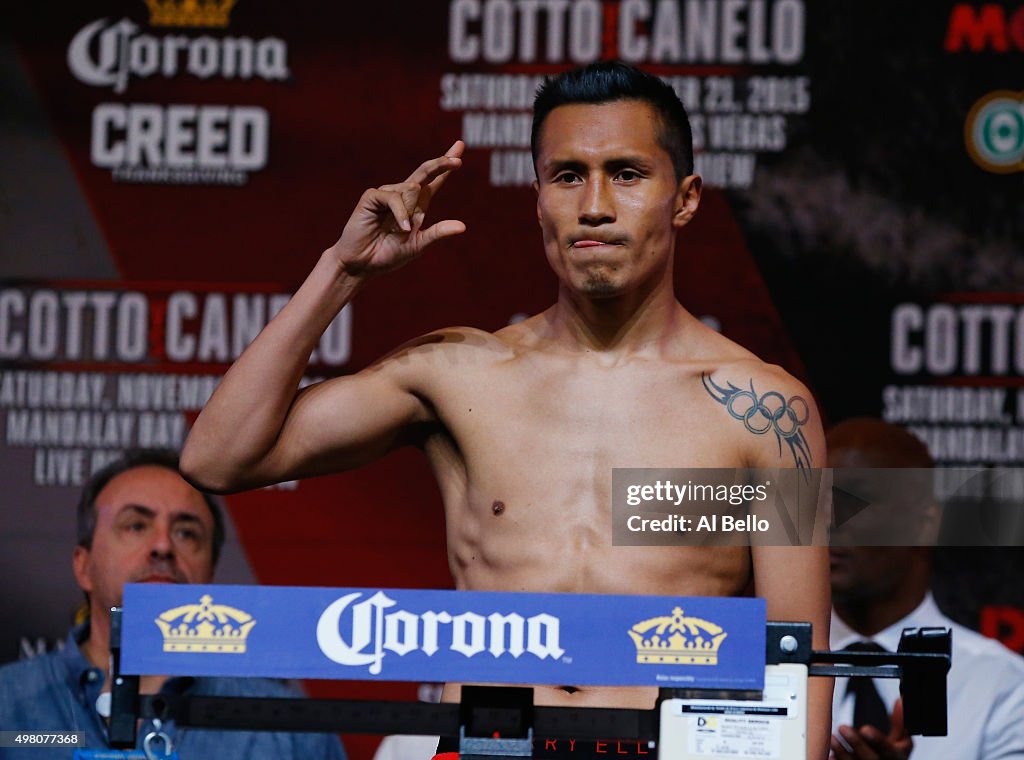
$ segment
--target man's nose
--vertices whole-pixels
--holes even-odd
[[[614,200],[609,181],[603,178],[594,178],[585,185],[579,213],[579,222],[584,225],[593,226],[615,222]]]
[[[157,524],[152,534],[151,547],[151,555],[163,557],[172,556],[174,553],[172,534],[172,526],[169,525]]]

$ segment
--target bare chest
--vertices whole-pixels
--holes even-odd
[[[453,384],[437,411],[471,471],[480,475],[500,467],[526,468],[537,477],[623,467],[725,467],[742,465],[729,418],[703,388],[699,373],[674,366],[641,365],[624,368],[581,368],[557,364],[551,367],[521,359]]]
[[[734,593],[745,576],[746,552],[729,555],[662,549],[633,551],[612,546],[612,485],[614,468],[737,467],[743,463],[727,428],[729,418],[702,388],[699,373],[665,365],[599,369],[514,361],[474,377],[467,373],[451,384],[434,408],[447,433],[428,450],[445,500],[451,567],[460,587],[635,593],[639,587],[647,593]]]

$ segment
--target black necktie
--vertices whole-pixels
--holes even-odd
[[[884,734],[888,734],[891,726],[888,711],[872,679],[868,677],[853,677],[848,680],[846,694],[854,694],[854,727],[858,728],[864,725],[874,726]],[[854,643],[844,649],[848,651],[879,652],[887,651],[875,642],[864,641]]]

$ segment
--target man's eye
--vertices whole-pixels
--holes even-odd
[[[564,172],[556,176],[555,180],[557,183],[568,184],[574,184],[581,181],[579,175],[571,172]]]
[[[629,169],[619,172],[618,179],[629,182],[640,178],[640,174],[634,170]]]
[[[126,526],[128,531],[135,532],[141,532],[145,530],[147,526],[145,522],[139,521],[135,521],[130,523]]]
[[[198,540],[199,536],[198,531],[192,529],[184,528],[180,528],[177,532],[178,536],[183,539],[190,541],[194,541]]]

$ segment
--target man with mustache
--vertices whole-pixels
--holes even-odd
[[[493,333],[463,326],[442,330],[414,340],[361,372],[298,390],[310,354],[332,319],[371,281],[414,260],[430,243],[466,232],[461,220],[423,221],[433,198],[463,162],[464,144],[459,140],[443,155],[425,162],[404,181],[365,191],[336,243],[326,249],[302,287],[231,368],[196,422],[183,451],[183,470],[200,487],[225,492],[355,468],[406,444],[422,448],[435,472],[445,506],[449,565],[457,589],[548,592],[729,596],[744,593],[751,579],[756,593],[766,598],[769,618],[813,622],[816,648],[827,647],[829,601],[826,550],[812,547],[621,547],[612,543],[612,469],[618,467],[821,467],[825,456],[820,421],[809,393],[797,380],[702,324],[675,299],[672,276],[677,236],[698,210],[702,180],[694,173],[691,131],[685,110],[672,88],[656,77],[621,63],[601,62],[551,78],[535,100],[533,134],[537,218],[547,259],[558,279],[557,302],[542,313]],[[567,686],[534,688],[536,704],[653,708],[657,690]],[[809,757],[819,760],[827,753],[829,683],[816,678],[811,685]],[[495,240],[481,237],[481,255],[511,255]],[[459,700],[458,686],[449,683],[443,699]],[[373,505],[359,505],[366,520]]]
[[[135,450],[95,474],[84,487],[78,507],[78,542],[72,557],[73,573],[87,597],[88,620],[71,631],[62,650],[0,668],[0,725],[4,730],[85,732],[85,748],[108,749],[105,717],[109,716],[109,669],[110,608],[121,604],[124,583],[210,583],[224,539],[224,523],[217,500],[192,488],[179,474],[176,454],[160,450]],[[182,758],[237,757],[343,760],[345,756],[336,735],[174,729],[174,724],[163,726]],[[140,678],[140,692],[145,694],[166,693],[212,696],[285,697],[298,696],[281,682],[265,679],[179,678],[151,675]],[[70,757],[67,745],[18,749],[0,748],[0,760],[30,757],[34,760]],[[152,726],[148,720],[139,728],[139,747]]]

